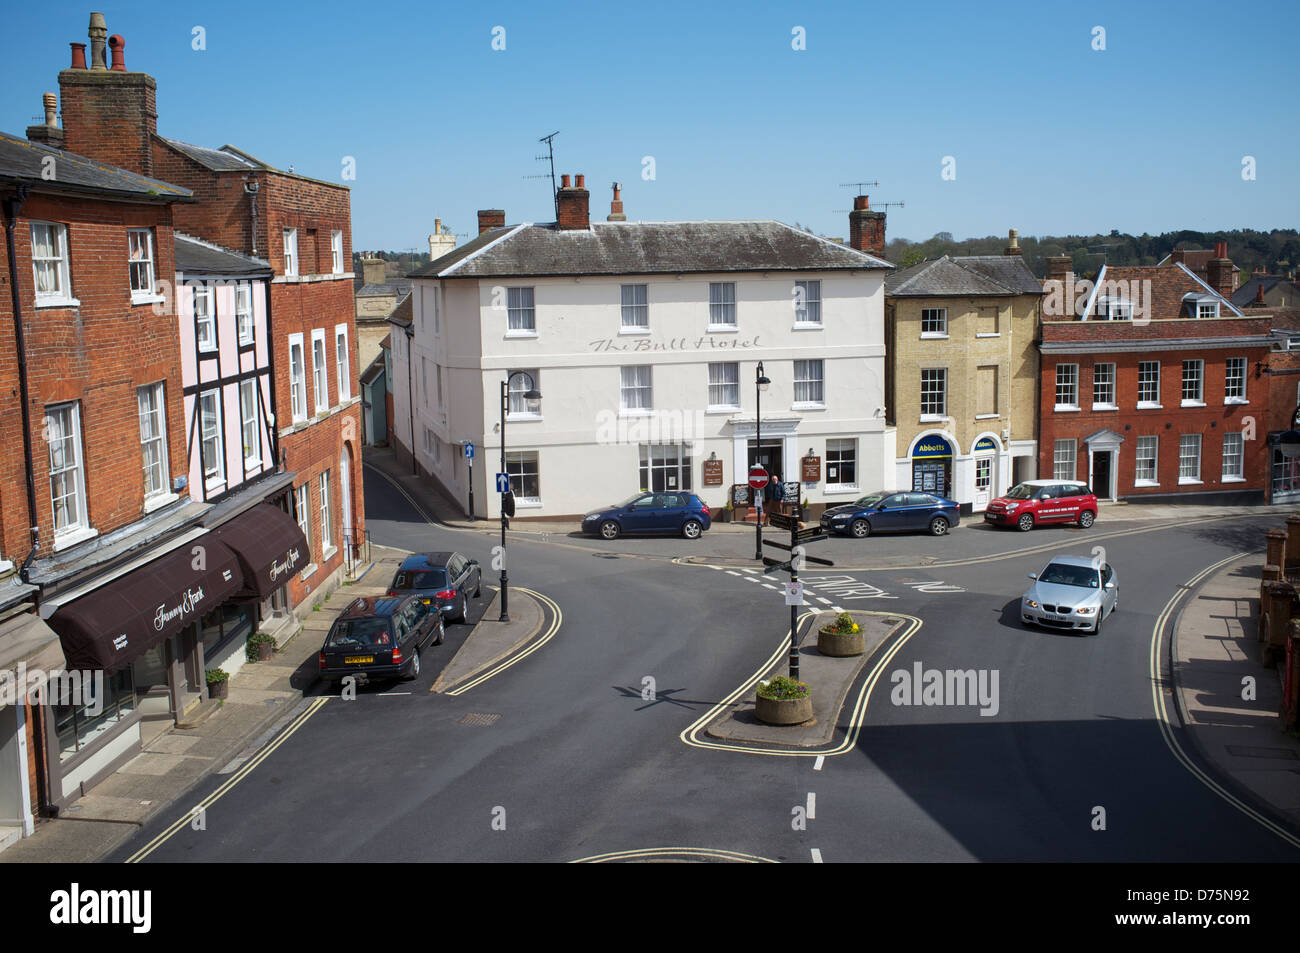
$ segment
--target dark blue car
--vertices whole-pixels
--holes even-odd
[[[623,533],[679,533],[687,539],[696,539],[711,526],[710,511],[699,497],[687,492],[640,492],[619,504],[595,510],[585,515],[582,524],[582,532],[597,535],[611,541]]]
[[[932,494],[912,492],[880,493],[867,494],[850,504],[829,508],[821,515],[820,524],[823,531],[865,538],[876,532],[911,531],[925,530],[936,536],[942,536],[959,523],[959,503]]]
[[[433,552],[407,556],[396,572],[387,592],[389,596],[412,594],[420,596],[425,606],[435,606],[446,620],[465,623],[469,598],[479,598],[481,594],[481,568],[477,561],[455,552]]]

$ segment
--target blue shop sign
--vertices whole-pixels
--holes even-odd
[[[989,437],[983,437],[973,446],[972,453],[977,453],[995,452],[999,449],[993,438]]]
[[[940,459],[952,457],[952,446],[945,438],[933,435],[923,438],[915,447],[912,454],[912,459]]]

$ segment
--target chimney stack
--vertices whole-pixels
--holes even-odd
[[[850,213],[850,244],[852,248],[883,258],[885,248],[885,213],[870,210],[868,196],[860,195],[855,197],[853,209]]]
[[[361,260],[363,285],[378,284],[383,284],[387,281],[385,263],[382,259],[375,257],[366,257]]]
[[[477,211],[478,221],[478,232],[480,235],[489,229],[505,227],[505,214],[504,210],[498,209],[481,209]]]
[[[428,236],[431,260],[436,260],[451,251],[456,247],[455,235],[445,234],[440,218],[435,218],[435,232]]]
[[[43,103],[45,115],[45,120],[44,124],[27,127],[26,134],[28,139],[55,148],[63,149],[64,139],[64,131],[58,126],[57,117],[57,98],[54,93],[48,92],[43,94]]]
[[[1264,297],[1264,293],[1263,282],[1257,283],[1256,294],[1254,301],[1255,305],[1262,306],[1266,304]]]
[[[1068,255],[1048,256],[1045,261],[1046,265],[1045,280],[1067,281],[1072,273],[1072,257]]]
[[[1008,244],[1004,252],[1005,256],[1021,256],[1021,250],[1018,241],[1018,231],[1014,228],[1009,230],[1008,239]]]
[[[1233,290],[1233,263],[1228,257],[1226,242],[1216,242],[1214,248],[1214,258],[1208,261],[1206,267],[1206,273],[1207,283],[1219,294],[1225,297],[1229,296]]]
[[[590,228],[589,209],[589,193],[585,186],[585,175],[576,174],[574,187],[569,187],[569,175],[562,175],[562,184],[557,196],[557,225],[560,230],[584,230]]]
[[[627,220],[623,210],[623,203],[620,196],[620,191],[622,187],[621,183],[612,182],[613,198],[611,202],[611,213],[607,217],[607,221],[614,222],[622,222]]]

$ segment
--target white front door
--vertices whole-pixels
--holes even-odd
[[[352,524],[349,451],[346,447],[341,451],[340,460],[340,485],[342,505],[342,531],[345,541],[350,543],[355,547],[358,542],[354,537],[354,530]]]
[[[975,487],[973,503],[973,511],[978,512],[986,509],[991,497],[991,488],[994,481],[995,457],[993,455],[975,458]]]

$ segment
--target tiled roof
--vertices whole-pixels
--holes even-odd
[[[894,267],[881,259],[775,221],[743,221],[739,222],[593,223],[589,229],[561,230],[551,224],[539,225],[527,224],[490,230],[412,273],[410,277],[482,278],[486,277],[714,273],[780,271],[881,270]]]
[[[24,182],[38,188],[55,189],[63,188],[78,191],[135,196],[143,199],[186,200],[192,198],[192,192],[185,188],[148,177],[69,152],[0,132],[0,180]],[[46,178],[49,169],[53,170],[53,178]],[[54,160],[52,165],[46,161],[48,157]]]
[[[271,167],[242,153],[227,144],[220,149],[211,149],[160,136],[170,146],[212,171],[232,171],[266,169]]]
[[[203,275],[268,276],[274,273],[268,261],[248,256],[176,231],[175,236],[175,263],[177,272],[190,275]]]
[[[404,327],[410,327],[413,321],[413,296],[409,295],[398,303],[390,314],[387,319],[389,323],[398,325]]]
[[[1004,296],[1025,293],[1041,294],[1041,282],[1033,281],[1028,292],[1024,291],[1025,280],[1013,266],[989,265],[990,258],[969,258],[957,259],[943,257],[926,260],[890,275],[886,279],[886,294],[892,296]],[[1021,260],[1016,258],[1025,275],[1032,276]]]
[[[1207,296],[1219,301],[1225,313],[1242,314],[1229,300],[1217,294],[1186,266],[1176,264],[1172,266],[1102,266],[1090,299],[1088,315],[1093,317],[1097,312],[1097,299],[1107,291],[1107,282],[1122,283],[1122,287],[1110,290],[1131,299],[1134,288],[1142,300],[1135,301],[1135,310],[1142,309],[1150,319],[1194,317],[1194,313],[1189,314],[1188,295]]]
[[[1033,274],[1020,255],[993,256],[959,256],[952,259],[955,263],[978,272],[985,277],[1020,293],[1037,295],[1042,293],[1042,281]]]

